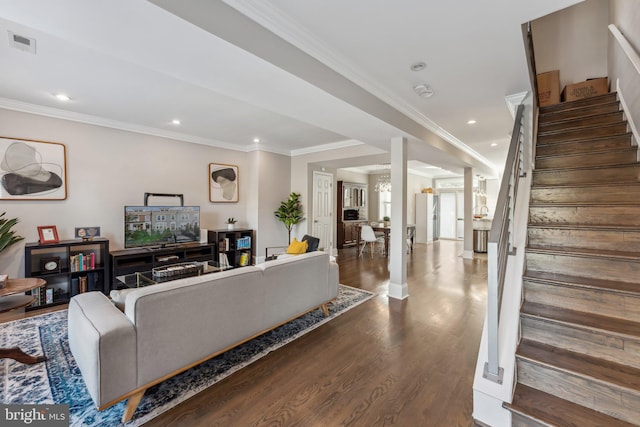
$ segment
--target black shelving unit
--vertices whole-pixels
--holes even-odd
[[[223,266],[224,262],[223,258],[226,256],[230,268],[236,268],[255,264],[255,234],[253,229],[220,229],[218,230],[208,230],[208,241],[216,244],[218,248],[217,259],[219,265]]]
[[[25,277],[35,277],[44,279],[47,283],[44,287],[29,291],[39,299],[25,310],[34,310],[61,304],[68,303],[69,299],[80,292],[99,291],[107,294],[109,290],[110,274],[109,239],[97,238],[90,241],[74,240],[67,240],[56,243],[42,245],[37,242],[25,244]]]

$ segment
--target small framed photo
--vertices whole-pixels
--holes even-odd
[[[56,226],[50,226],[38,226],[38,231],[40,244],[45,244],[58,243],[59,241],[57,230]]]
[[[93,238],[100,236],[100,227],[92,226],[94,227],[75,227],[75,238],[85,240],[93,240]]]
[[[237,203],[239,199],[238,174],[238,166],[225,164],[209,163],[209,193],[211,202],[222,203]]]

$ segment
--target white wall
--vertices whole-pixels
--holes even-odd
[[[611,78],[611,90],[618,90],[619,96],[624,101],[628,120],[633,127],[636,140],[640,139],[640,76],[620,47],[616,40],[609,34],[609,74]],[[610,22],[615,25],[634,49],[636,54],[640,54],[640,9],[640,2],[636,0],[611,0],[610,15]]]
[[[590,78],[607,76],[607,44],[608,2],[599,0],[587,0],[582,3],[546,16],[532,22],[532,29],[537,73],[559,69],[560,73],[561,90],[568,84],[580,82]]]
[[[100,226],[102,235],[110,240],[111,249],[122,249],[124,236],[123,209],[125,205],[143,205],[145,192],[184,194],[185,204],[201,206],[201,227],[206,229],[223,228],[226,218],[233,216],[239,220],[238,226],[256,228],[255,217],[249,221],[247,215],[253,171],[249,166],[246,153],[140,134],[13,111],[0,109],[0,136],[64,143],[67,153],[67,166],[68,198],[62,201],[0,201],[0,212],[7,211],[7,217],[17,217],[21,221],[15,230],[26,239],[0,255],[0,271],[13,277],[23,277],[24,265],[24,242],[38,241],[37,225],[56,225],[60,239],[73,239],[75,226]],[[238,165],[239,171],[239,203],[210,203],[208,192],[208,165],[212,162]],[[288,195],[289,177],[286,173],[281,182],[274,176],[268,187],[285,188]]]

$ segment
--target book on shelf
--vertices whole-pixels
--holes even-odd
[[[73,272],[84,271],[88,270],[95,269],[96,265],[96,256],[95,252],[86,253],[79,253],[70,257],[70,270]]]
[[[247,266],[249,263],[249,255],[247,252],[243,252],[240,257],[239,261],[239,265],[242,266]]]
[[[54,289],[52,288],[46,288],[45,293],[45,303],[48,304],[52,304],[54,301]]]
[[[251,237],[249,236],[238,238],[236,244],[237,245],[237,249],[250,249],[251,247]]]
[[[73,277],[71,280],[71,297],[80,293],[79,288],[79,280],[77,277]]]
[[[87,292],[88,288],[88,285],[87,276],[81,276],[77,279],[79,279],[79,293],[82,293]]]
[[[230,267],[227,255],[228,254],[220,252],[222,253],[219,253],[219,262],[220,268],[228,268]]]

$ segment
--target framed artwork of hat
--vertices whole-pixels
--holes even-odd
[[[66,167],[66,150],[65,145],[60,143],[30,140],[16,138],[0,137],[0,200],[64,200],[67,196]]]
[[[239,198],[238,173],[238,166],[225,164],[214,163],[210,163],[208,172],[209,180],[209,194],[211,202],[224,203],[233,203],[238,202]]]

